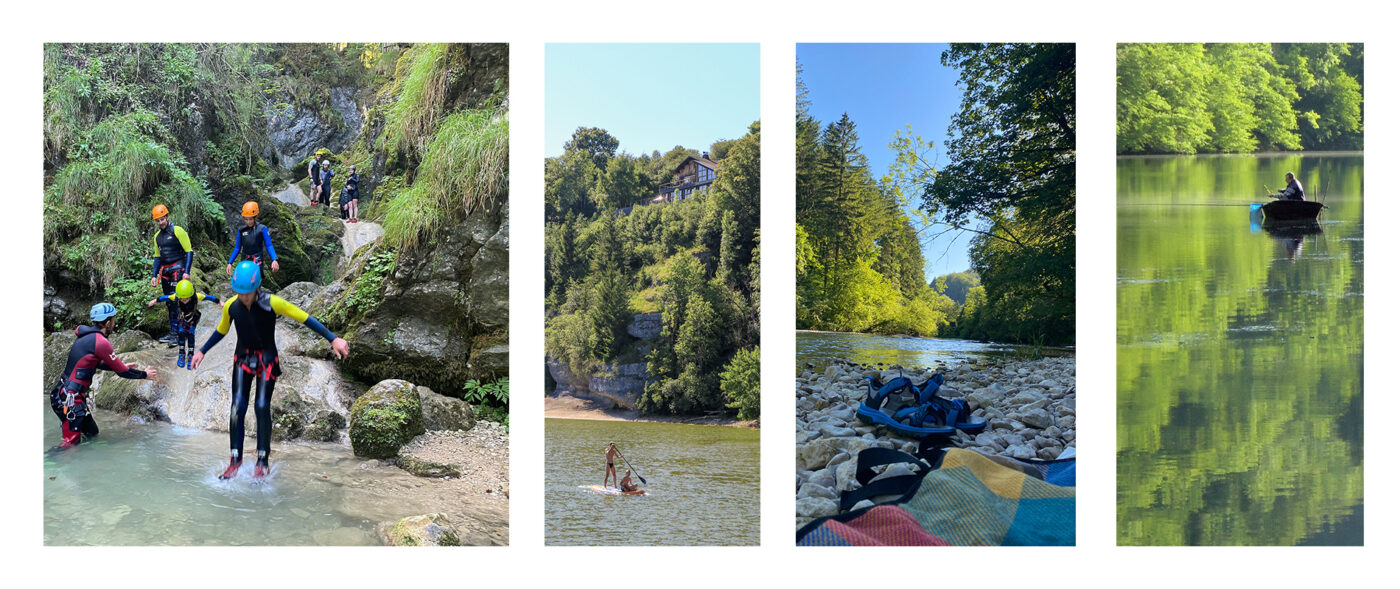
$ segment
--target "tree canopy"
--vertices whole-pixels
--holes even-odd
[[[1265,150],[1320,150],[1359,149],[1362,144],[1362,45],[1342,43],[1238,43],[1216,44],[1186,43],[1119,44],[1118,50],[1118,152],[1127,153],[1251,152]]]

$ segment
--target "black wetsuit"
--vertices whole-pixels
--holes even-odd
[[[146,379],[147,373],[125,365],[116,355],[109,341],[98,327],[88,325],[78,327],[75,331],[77,338],[70,348],[66,365],[58,381],[50,391],[51,408],[60,420],[64,446],[70,446],[79,442],[82,436],[94,437],[98,435],[99,429],[90,412],[87,394],[97,370],[106,369],[114,371],[118,376],[131,379]]]
[[[154,251],[153,276],[158,276],[163,294],[169,296],[174,294],[176,285],[192,266],[193,251],[185,248],[189,245],[189,238],[183,229],[171,223],[154,236]],[[166,299],[171,334],[177,333],[178,328],[178,312],[174,303]]]
[[[163,295],[156,300],[169,303],[173,301],[177,309],[177,323],[175,331],[181,353],[188,347],[189,353],[193,354],[195,348],[194,341],[195,331],[202,317],[197,304],[203,299],[217,304],[221,303],[218,298],[202,293],[197,293],[187,301],[181,301],[174,295]]]
[[[255,223],[250,227],[245,224],[239,228],[235,237],[235,248],[228,262],[230,264],[234,264],[240,261],[252,261],[261,265],[264,258],[276,261],[277,257],[270,238],[270,233],[266,226],[259,223]]]
[[[260,291],[251,307],[243,305],[236,296],[224,303],[220,322],[200,351],[206,353],[226,335],[231,326],[238,332],[232,376],[232,402],[229,427],[231,456],[234,461],[241,461],[245,431],[244,422],[252,392],[255,416],[257,420],[257,441],[258,461],[265,465],[269,454],[272,423],[270,412],[270,402],[277,377],[281,374],[274,334],[277,315],[286,316],[311,328],[328,341],[333,341],[336,336],[317,320],[282,298]]]

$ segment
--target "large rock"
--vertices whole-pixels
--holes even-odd
[[[642,313],[634,315],[632,323],[628,325],[627,331],[630,335],[639,339],[648,340],[658,337],[662,329],[662,313],[658,312],[652,313]]]
[[[267,139],[269,153],[264,155],[284,168],[292,168],[318,148],[324,147],[334,152],[342,151],[359,134],[364,124],[364,119],[356,102],[357,92],[355,88],[332,88],[330,92],[330,106],[339,118],[338,124],[331,120],[323,119],[317,111],[307,108],[293,107],[284,111],[268,106]],[[284,95],[277,98],[283,102],[291,102],[290,97]]]
[[[484,330],[506,329],[509,324],[509,235],[508,206],[502,204],[502,219],[498,231],[476,252],[471,261],[471,279],[467,294],[470,322]]]
[[[635,409],[638,401],[645,387],[647,375],[647,363],[620,364],[604,365],[600,370],[589,377],[589,391],[594,395],[612,401],[615,406],[626,409]]]
[[[46,390],[54,384],[65,366],[69,350],[76,339],[75,333],[71,330],[65,330],[51,333],[45,336],[43,356],[43,383]]]
[[[381,529],[381,538],[387,546],[459,546],[460,542],[457,531],[444,514],[435,513],[404,518]]]
[[[425,428],[429,430],[471,430],[475,425],[476,421],[470,405],[463,400],[438,394],[428,387],[418,386],[416,390],[422,407],[423,423]]]
[[[373,458],[389,458],[395,456],[400,448],[414,437],[425,432],[422,406],[416,387],[407,381],[392,379],[380,382],[356,400],[351,409],[349,430],[352,447],[356,455]]]

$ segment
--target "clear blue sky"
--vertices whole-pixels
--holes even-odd
[[[545,71],[545,154],[552,157],[559,155],[578,126],[603,128],[620,141],[619,149],[637,156],[657,150],[664,153],[678,144],[705,152],[715,140],[742,138],[750,124],[760,119],[759,70],[759,44],[547,44]]]
[[[887,146],[895,133],[911,125],[915,134],[936,142],[936,149],[931,155],[938,165],[947,164],[944,149],[948,126],[961,101],[961,91],[956,85],[958,71],[941,66],[939,58],[946,44],[798,44],[797,53],[811,102],[811,114],[824,126],[839,119],[844,112],[855,122],[861,149],[869,161],[872,174],[877,180],[887,173],[895,155]],[[926,279],[969,269],[968,253],[969,233],[951,233],[938,239],[932,239],[943,227],[921,228],[922,232]],[[909,194],[910,198],[917,203],[917,195]]]

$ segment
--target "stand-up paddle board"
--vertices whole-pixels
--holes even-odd
[[[633,491],[622,491],[621,489],[613,487],[605,487],[602,485],[589,485],[587,486],[581,486],[581,488],[585,488],[597,493],[615,495],[645,495],[647,491],[640,489]]]

